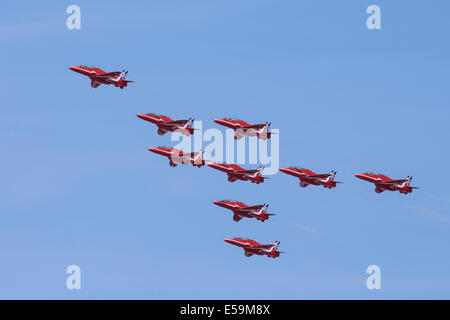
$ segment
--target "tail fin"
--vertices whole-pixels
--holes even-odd
[[[125,80],[126,76],[128,72],[129,71],[123,70],[118,77],[117,80]]]
[[[326,179],[327,183],[329,181],[334,181],[335,176],[337,172],[338,171],[332,170],[329,174],[328,178]]]
[[[198,152],[197,153],[194,158],[194,162],[198,161],[199,159],[203,158],[203,155],[205,151],[205,149],[202,149]]]
[[[402,187],[407,186],[409,186],[411,182],[412,178],[412,176],[408,176],[404,179],[406,180],[402,185]]]
[[[264,126],[263,128],[262,126],[261,132],[265,132],[267,133],[270,127],[271,123],[272,122],[266,122]]]
[[[255,178],[259,176],[262,177],[262,171],[264,170],[264,166],[261,166],[257,168],[254,174],[251,174],[251,177]]]
[[[194,122],[194,118],[189,118],[188,120],[183,127],[183,129],[185,129],[192,126],[193,122]]]
[[[266,214],[267,209],[269,205],[268,203],[265,203],[258,212],[259,215],[264,214]]]
[[[264,166],[261,166],[257,168],[258,175],[260,175],[261,176],[264,169]]]
[[[270,138],[271,134],[269,131],[270,126],[271,124],[270,122],[266,122],[264,126],[258,131],[257,132],[258,137],[264,140]]]
[[[276,241],[271,244],[272,246],[270,249],[270,251],[275,251],[277,250],[280,243],[280,241]]]

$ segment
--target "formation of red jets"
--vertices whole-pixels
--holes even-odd
[[[122,89],[134,81],[126,80],[127,71],[120,71],[106,72],[98,68],[80,65],[82,66],[70,66],[69,69],[89,77],[91,81],[91,87],[96,88],[102,84],[111,84]],[[270,139],[273,132],[269,132],[270,122],[252,125],[242,120],[229,118],[214,119],[214,122],[234,130],[234,139],[238,140],[246,136],[265,140]],[[335,188],[338,183],[343,183],[334,180],[336,174],[334,170],[328,173],[318,174],[306,168],[295,167],[279,168],[281,172],[298,178],[300,187],[304,188],[310,185],[322,186],[329,189]],[[178,132],[187,136],[192,135],[196,129],[193,128],[194,118],[183,120],[174,120],[166,116],[152,113],[136,115],[141,119],[153,123],[157,126],[157,135],[163,135],[168,132]],[[418,188],[410,186],[411,176],[401,179],[392,179],[383,174],[367,173],[357,173],[355,177],[375,184],[375,193],[381,193],[385,191],[398,191],[405,195]],[[233,220],[237,222],[244,218],[254,218],[262,222],[275,214],[267,213],[268,204],[249,206],[240,201],[226,200],[212,202],[221,207],[231,210],[233,214]],[[243,168],[235,164],[217,163],[212,162],[207,164],[211,168],[227,173],[229,183],[238,180],[259,184],[264,182],[267,177],[263,177],[264,166],[249,170]],[[191,164],[199,168],[205,165],[207,161],[203,158],[204,150],[196,152],[184,152],[175,148],[160,146],[147,149],[150,151],[168,157],[170,166],[174,167],[180,164]],[[277,258],[283,251],[278,251],[279,241],[268,244],[261,244],[251,239],[237,237],[223,240],[226,242],[243,248],[245,257],[256,255],[265,255],[270,258]]]

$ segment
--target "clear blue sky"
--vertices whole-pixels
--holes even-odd
[[[0,205],[0,298],[59,298],[190,299],[417,298],[450,298],[450,219],[449,162],[450,81],[448,1],[264,1],[180,1],[124,1],[53,1],[39,2],[9,1],[2,4],[0,29],[2,72],[0,83],[1,198]],[[162,112],[176,119],[192,116],[203,121],[203,128],[218,127],[212,119],[230,115],[252,122],[272,121],[272,127],[280,129],[280,166],[301,165],[321,173],[337,169],[337,180],[345,182],[332,191],[316,187],[300,188],[295,178],[279,173],[260,186],[242,182],[227,183],[225,175],[210,168],[169,167],[167,160],[147,151],[150,146],[171,143],[169,135],[158,137],[155,126],[136,118],[136,113]],[[92,64],[109,71],[129,69],[128,79],[137,81],[124,90],[108,86],[91,89],[88,79],[67,69],[69,65]],[[397,193],[374,194],[373,185],[353,177],[354,173],[368,170],[379,171],[397,179],[411,174],[418,190],[407,196]],[[229,197],[252,204],[268,202],[276,216],[263,224],[249,219],[234,223],[230,213],[211,202]],[[261,242],[281,241],[280,249],[288,253],[277,259],[259,257],[245,258],[241,249],[224,243],[223,238],[245,235]],[[68,291],[65,286],[67,265],[80,265],[82,273],[82,291]],[[82,30],[66,30],[66,6],[76,3],[82,9]],[[367,290],[365,269],[373,263],[382,267],[382,290]],[[382,30],[369,31],[366,27],[366,7],[378,3],[382,13]]]

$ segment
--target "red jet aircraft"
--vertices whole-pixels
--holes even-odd
[[[223,200],[221,201],[214,201],[213,203],[217,205],[233,211],[234,215],[233,220],[237,222],[240,221],[243,217],[250,218],[255,218],[260,221],[264,222],[266,220],[270,218],[268,217],[276,214],[267,213],[268,204],[261,205],[249,206],[241,202],[230,200]]]
[[[216,119],[213,121],[219,124],[233,129],[235,133],[234,139],[238,140],[245,136],[255,136],[263,140],[270,139],[272,133],[268,131],[271,123],[269,122],[262,124],[251,125],[242,120],[229,118],[225,118],[221,119]]]
[[[343,182],[334,181],[334,176],[335,178],[336,171],[332,171],[326,174],[317,174],[307,169],[295,167],[291,167],[287,168],[280,168],[279,170],[285,173],[299,178],[300,182],[300,187],[306,187],[311,184],[314,185],[321,185],[325,187],[330,189],[336,187],[336,183],[342,183]]]
[[[204,149],[199,152],[184,152],[177,149],[164,146],[153,148],[149,148],[148,150],[161,155],[168,157],[170,161],[169,163],[173,168],[179,164],[187,164],[191,163],[193,166],[197,166],[199,168],[205,165],[205,161],[203,158]]]
[[[280,243],[278,240],[273,243],[269,244],[261,244],[253,240],[237,237],[238,238],[225,239],[224,241],[231,244],[244,248],[244,254],[247,258],[255,254],[258,255],[267,255],[270,259],[270,257],[274,258],[279,257],[280,253],[286,253],[277,250]]]
[[[368,173],[364,173],[360,174],[355,174],[356,177],[373,183],[375,184],[375,193],[381,193],[386,190],[391,191],[398,191],[406,195],[406,194],[411,193],[414,189],[418,189],[418,187],[411,187],[410,184],[412,177],[408,176],[404,179],[394,180],[382,174]]]
[[[117,71],[111,72],[106,72],[100,69],[95,67],[91,67],[83,65],[78,66],[72,66],[68,68],[71,70],[80,73],[87,76],[91,79],[91,87],[96,88],[102,84],[112,84],[116,87],[120,87],[122,89],[127,86],[128,83],[133,82],[129,80],[125,80],[126,74],[127,76],[128,71],[123,70],[122,72]]]
[[[166,116],[152,113],[146,114],[138,114],[137,116],[142,119],[153,123],[158,126],[158,132],[157,130],[158,135],[163,135],[168,131],[172,132],[176,131],[188,136],[194,133],[192,126],[194,119],[190,118],[187,120],[175,120],[175,121],[170,118]]]
[[[250,170],[246,170],[239,166],[235,164],[215,163],[209,163],[208,166],[218,170],[223,171],[227,173],[229,182],[233,182],[237,180],[248,181],[258,184],[264,182],[264,180],[269,178],[262,176],[262,172],[265,167],[261,166],[256,169]]]

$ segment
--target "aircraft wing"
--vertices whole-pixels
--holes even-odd
[[[256,206],[251,206],[243,208],[237,209],[237,210],[246,212],[251,211],[257,210],[261,209],[264,205],[254,205]]]
[[[193,158],[202,153],[203,152],[190,152],[188,153],[184,153],[186,156],[188,154]]]
[[[248,248],[253,249],[269,249],[274,245],[270,244],[265,244],[267,245],[253,245],[248,247]]]
[[[176,128],[180,127],[181,124],[171,123],[162,123],[158,125],[161,127],[170,128],[168,129]]]
[[[234,209],[234,211],[241,213],[250,213],[256,210],[258,210],[258,208],[255,208],[248,207],[244,208]]]
[[[166,122],[163,124],[169,125],[182,124],[182,125],[187,123],[188,122],[190,121],[188,120],[177,120],[173,121]]]
[[[401,179],[399,180],[394,180],[379,182],[377,182],[377,184],[386,185],[398,184],[403,183],[409,180],[405,179]]]
[[[309,175],[304,178],[317,179],[322,179],[326,178],[330,176],[330,174],[317,174],[313,175]]]
[[[160,126],[165,127],[163,126],[172,128],[181,126],[187,123],[188,123],[189,120],[178,120],[176,121],[172,121],[161,123]]]
[[[121,72],[115,71],[114,72],[110,72],[101,74],[96,74],[95,77],[104,78],[113,76],[117,76],[121,74]]]
[[[235,171],[231,173],[236,174],[238,175],[241,174],[252,174],[258,171],[256,170],[241,170],[239,171]]]
[[[241,127],[243,128],[248,129],[260,129],[264,127],[265,126],[267,125],[265,124],[257,124],[253,125],[249,125]]]

